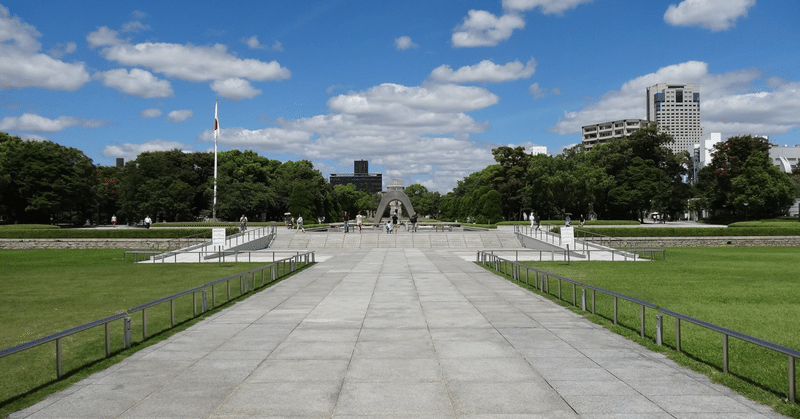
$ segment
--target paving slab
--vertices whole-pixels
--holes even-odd
[[[325,260],[294,276],[210,316],[195,325],[128,358],[27,409],[12,414],[10,418],[280,418],[531,418],[538,419],[715,418],[767,419],[783,417],[710,380],[613,333],[560,306],[487,271],[448,249],[374,247],[320,250],[317,260]],[[441,242],[430,235],[432,248]]]

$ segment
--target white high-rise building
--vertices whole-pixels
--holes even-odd
[[[675,152],[688,151],[692,153],[695,144],[699,144],[703,138],[703,129],[700,124],[700,87],[691,84],[681,83],[660,83],[647,88],[647,120],[657,123],[659,131],[671,135],[675,141],[670,147]]]

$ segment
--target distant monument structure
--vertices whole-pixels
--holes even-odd
[[[329,181],[332,186],[352,184],[359,190],[366,185],[367,189],[370,193],[380,193],[382,190],[382,174],[378,173],[369,173],[368,164],[368,160],[354,160],[354,172],[351,174],[347,173],[343,174],[330,174],[330,178]]]
[[[390,215],[397,212],[398,216],[402,216],[401,204],[405,208],[408,215],[410,216],[414,214],[414,210],[410,200],[404,191],[404,183],[399,179],[394,179],[388,183],[387,191],[383,193],[383,195],[375,215],[375,221],[380,222],[387,207],[389,205]]]

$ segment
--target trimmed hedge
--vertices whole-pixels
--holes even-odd
[[[732,236],[800,236],[800,228],[780,227],[737,227],[733,228],[725,227],[659,227],[625,228],[610,228],[579,228],[579,230],[606,236],[615,237],[709,237]],[[579,236],[578,230],[575,236]]]
[[[208,228],[183,229],[147,229],[141,228],[139,229],[0,229],[0,238],[11,239],[87,239],[91,238],[104,239],[168,239],[183,238],[190,236],[201,234],[207,234],[210,240],[210,232]],[[238,232],[238,228],[226,228],[226,235],[234,234]]]

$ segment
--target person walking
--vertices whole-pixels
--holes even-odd
[[[299,215],[297,219],[297,227],[298,231],[303,231],[301,232],[305,233],[305,230],[303,226],[303,219],[302,215]]]
[[[398,216],[396,210],[395,212],[392,216],[392,229],[395,233],[397,232]]]
[[[531,212],[529,216],[530,226],[531,230],[532,229],[534,228],[535,221],[535,217],[533,212]]]
[[[541,221],[540,222],[540,217],[537,212],[535,217],[536,225],[536,230],[538,230],[540,229],[540,225]]]
[[[360,235],[362,231],[362,225],[364,216],[362,216],[360,212],[359,212],[356,217],[357,225]]]
[[[149,229],[152,223],[152,221],[148,214],[144,220],[145,228]]]
[[[116,227],[117,219],[115,215],[112,215],[111,220],[112,225]]]
[[[391,233],[392,229],[391,223],[388,219],[385,226],[386,233],[389,234]]]
[[[348,233],[349,231],[349,217],[347,212],[345,211],[343,215],[344,227],[344,233]]]
[[[245,232],[247,229],[247,223],[248,219],[247,218],[243,213],[239,220],[240,224],[240,232]]]
[[[417,230],[418,214],[415,212],[410,219],[412,226],[412,232],[416,232]]]

